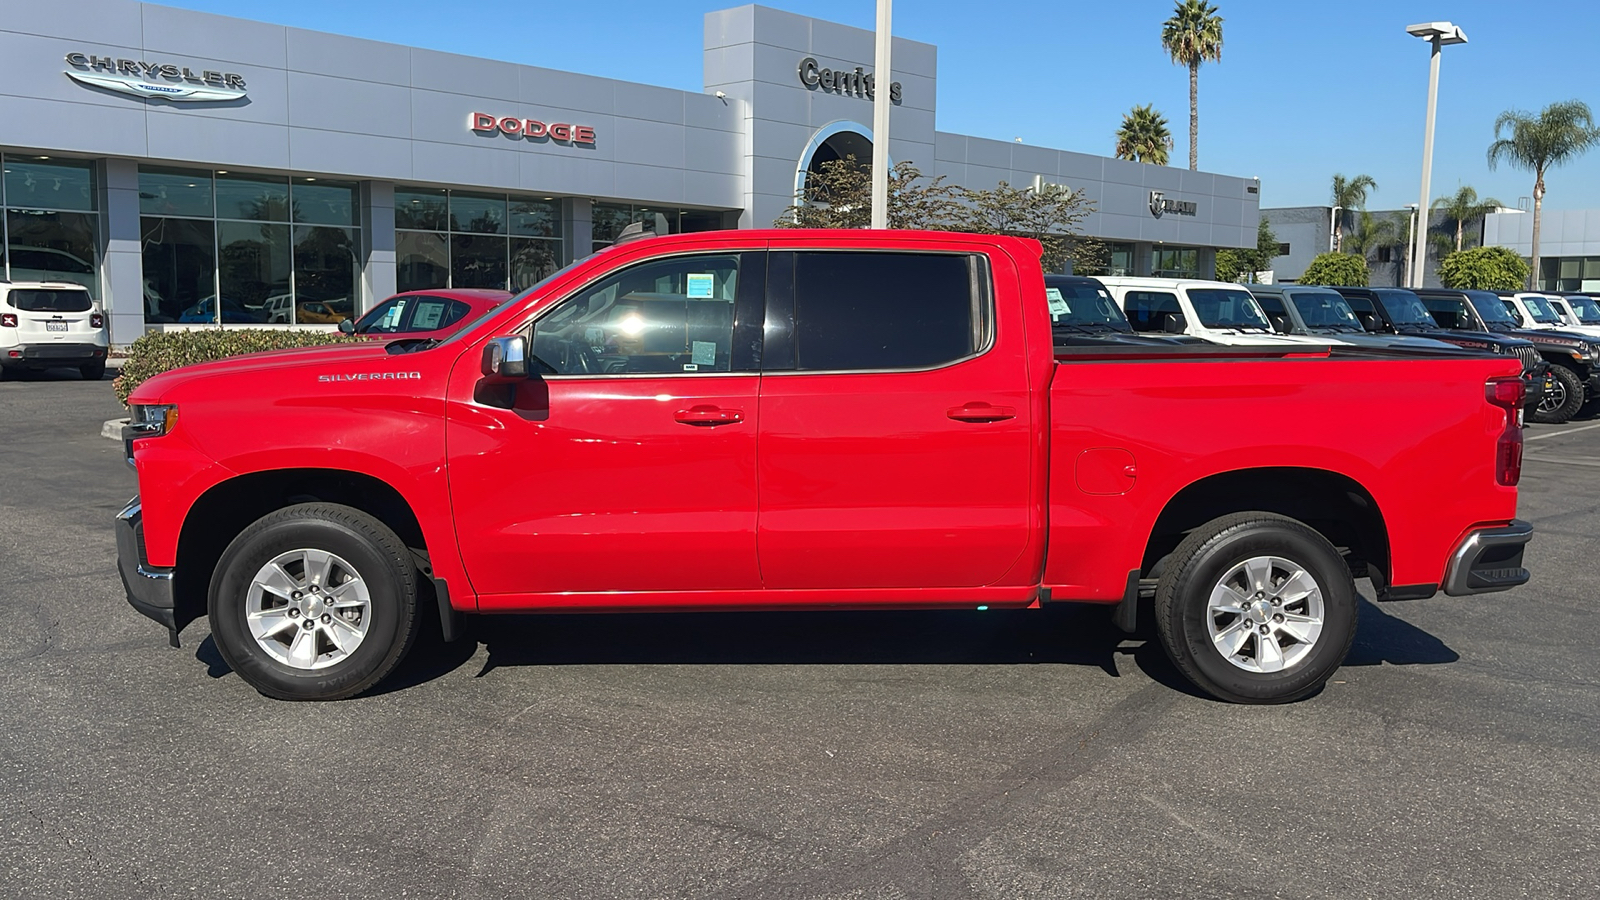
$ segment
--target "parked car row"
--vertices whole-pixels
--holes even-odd
[[[1557,424],[1570,420],[1586,403],[1600,395],[1600,304],[1592,295],[1462,290],[1232,284],[1212,281],[1147,277],[1045,276],[1058,346],[1100,341],[1135,342],[1203,341],[1224,346],[1310,345],[1435,354],[1467,349],[1517,358],[1522,364],[1528,416],[1538,423]]]

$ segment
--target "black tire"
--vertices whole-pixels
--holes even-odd
[[[275,511],[253,523],[233,540],[221,557],[211,579],[208,608],[213,639],[225,661],[250,685],[266,696],[287,700],[336,700],[355,696],[379,683],[400,663],[414,642],[417,630],[417,572],[403,541],[387,526],[354,508],[330,503],[304,503]],[[257,571],[279,555],[299,548],[329,552],[347,561],[366,584],[370,597],[370,621],[364,638],[345,659],[321,669],[296,668],[270,656],[250,632],[246,617],[249,590]]]
[[[1343,662],[1356,632],[1357,596],[1348,565],[1327,538],[1297,520],[1268,513],[1250,512],[1220,517],[1193,531],[1174,551],[1170,565],[1160,580],[1155,601],[1156,624],[1164,647],[1177,668],[1200,689],[1223,701],[1258,704],[1291,702],[1315,693]],[[1213,590],[1232,569],[1246,560],[1263,556],[1282,557],[1302,567],[1320,592],[1323,617],[1322,629],[1297,661],[1277,672],[1250,671],[1232,663],[1212,641],[1210,599]]]
[[[1562,424],[1575,417],[1585,403],[1584,383],[1574,371],[1562,365],[1552,365],[1550,371],[1555,384],[1556,397],[1547,390],[1545,396],[1537,406],[1529,410],[1528,418],[1539,424]]]
[[[102,361],[82,365],[79,369],[81,375],[84,380],[95,381],[99,381],[103,379],[106,368],[106,363]]]

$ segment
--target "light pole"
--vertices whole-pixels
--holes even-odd
[[[1343,210],[1343,207],[1335,205],[1330,209],[1330,222],[1329,245],[1328,252],[1332,253],[1338,249],[1336,246],[1336,221],[1339,212]]]
[[[876,15],[876,33],[873,111],[873,143],[871,191],[871,228],[876,229],[887,229],[887,206],[890,115],[891,55],[891,0],[877,0]]]
[[[1407,27],[1407,33],[1430,42],[1431,46],[1429,89],[1427,104],[1419,210],[1428,208],[1431,185],[1431,169],[1441,48],[1446,45],[1467,43],[1466,33],[1449,21],[1415,24]],[[1424,228],[1414,229],[1412,274],[1410,287],[1422,287],[1425,265]]]
[[[1415,257],[1411,244],[1417,227],[1418,204],[1405,204],[1406,208],[1410,211],[1409,228],[1407,239],[1408,247],[1406,257],[1406,262],[1403,285],[1410,287]]]

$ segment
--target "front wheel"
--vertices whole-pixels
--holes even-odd
[[[333,700],[354,696],[377,684],[399,664],[416,636],[416,570],[401,539],[389,528],[354,508],[328,503],[306,503],[275,511],[246,528],[223,553],[210,584],[209,613],[213,637],[224,660],[248,683],[266,696],[292,700]]]
[[[1267,513],[1242,513],[1216,519],[1195,530],[1177,547],[1158,587],[1154,611],[1161,640],[1174,664],[1195,685],[1218,699],[1243,703],[1280,703],[1300,699],[1317,691],[1344,660],[1354,636],[1357,618],[1356,594],[1349,568],[1336,549],[1319,533],[1296,520]]]
[[[1542,424],[1563,424],[1575,416],[1584,404],[1585,396],[1583,382],[1576,373],[1564,366],[1552,364],[1550,369],[1551,379],[1537,406],[1528,416],[1535,422]]]

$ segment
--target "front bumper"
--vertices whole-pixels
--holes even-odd
[[[167,627],[172,646],[179,646],[173,570],[149,566],[145,558],[142,527],[142,509],[139,499],[135,496],[114,519],[118,554],[118,567],[129,603],[139,612]]]
[[[1452,555],[1446,573],[1443,590],[1449,596],[1465,596],[1506,590],[1526,583],[1532,575],[1522,565],[1523,552],[1533,533],[1532,524],[1523,520],[1512,520],[1509,525],[1477,530],[1467,536]]]

